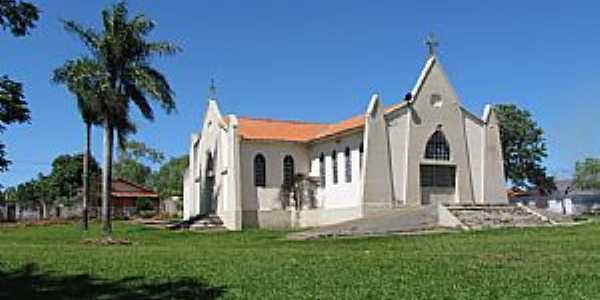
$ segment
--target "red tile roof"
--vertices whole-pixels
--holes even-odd
[[[111,195],[114,197],[135,197],[154,198],[158,198],[158,194],[151,190],[147,188],[125,180],[121,179],[115,179],[112,183]]]
[[[337,123],[329,124],[279,120],[244,117],[238,117],[238,127],[240,134],[244,139],[251,140],[285,141],[290,142],[309,142],[356,130],[362,129],[365,124],[365,115],[361,114]],[[386,113],[404,106],[405,101],[386,108]],[[228,117],[224,117],[225,122],[229,121]]]
[[[326,124],[312,123],[293,121],[287,121],[267,119],[263,119],[240,117],[238,120],[238,126],[240,134],[244,139],[255,140],[270,140],[296,142],[307,142],[314,138],[320,133],[326,130],[330,126]]]

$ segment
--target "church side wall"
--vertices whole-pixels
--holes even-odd
[[[386,116],[388,136],[390,147],[390,152],[392,168],[393,197],[395,202],[400,205],[406,204],[406,178],[408,175],[406,171],[407,169],[407,157],[408,145],[407,141],[409,121],[408,109],[402,109],[397,111],[393,112]]]
[[[319,187],[317,193],[318,207],[326,209],[356,207],[360,206],[361,165],[360,160],[360,146],[364,140],[362,131],[331,140],[323,141],[312,144],[309,149],[309,154],[311,162],[311,171],[309,175],[319,179],[320,165],[319,159],[322,152],[325,158],[325,174],[326,182],[325,187]],[[350,148],[351,168],[351,182],[346,182],[346,172],[345,149]],[[338,181],[334,185],[333,178],[333,151],[337,152],[337,163]]]
[[[198,162],[197,154],[197,150],[198,136],[193,133],[190,140],[189,163],[188,168],[185,173],[183,182],[184,186],[183,213],[184,219],[187,220],[194,215],[198,214],[196,201],[197,197],[197,185],[198,185],[195,181],[197,170],[197,160]]]
[[[497,118],[495,112],[492,110],[486,124],[485,129],[484,168],[484,187],[483,199],[486,203],[495,204],[508,204],[508,199],[505,188],[505,181],[502,148],[500,138],[499,127]]]
[[[240,141],[240,154],[242,218],[243,227],[289,227],[290,213],[284,209],[280,192],[283,181],[283,160],[286,155],[291,155],[294,160],[294,165],[295,173],[308,174],[309,163],[307,147],[303,144],[280,142],[266,142],[243,140]],[[254,159],[257,154],[261,154],[265,157],[266,165],[266,187],[256,187],[254,184]]]
[[[474,201],[477,203],[483,203],[483,162],[483,134],[484,136],[483,128],[484,126],[482,121],[475,120],[469,115],[465,114],[465,128],[468,148],[472,182],[473,186]]]

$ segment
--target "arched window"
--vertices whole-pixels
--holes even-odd
[[[255,186],[260,187],[265,187],[266,185],[266,162],[265,157],[261,154],[257,154],[254,159],[254,178]]]
[[[212,153],[208,152],[207,155],[207,159],[205,173],[206,171],[205,176],[208,177],[213,177],[215,176],[214,171],[214,161]]]
[[[435,132],[430,138],[426,145],[425,158],[435,160],[450,160],[450,149],[446,139],[442,131],[438,128]]]
[[[364,151],[364,144],[361,142],[359,149],[359,169],[362,170],[363,163]]]
[[[352,181],[352,165],[350,148],[348,147],[347,146],[344,152],[345,162],[345,182],[347,182],[348,183]]]
[[[332,153],[332,166],[333,184],[337,184],[338,182],[338,170],[337,155],[337,151],[334,150]]]
[[[325,157],[323,153],[321,153],[319,157],[319,168],[320,186],[323,188],[325,188],[326,184],[326,174],[325,161]]]
[[[294,169],[294,161],[291,155],[286,155],[283,160],[283,184],[288,187],[292,187],[295,172]]]

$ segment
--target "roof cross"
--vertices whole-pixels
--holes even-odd
[[[211,78],[208,90],[208,99],[212,100],[216,100],[216,87],[215,83],[214,78]]]
[[[439,43],[435,38],[433,34],[429,34],[425,42],[425,44],[427,48],[429,56],[435,56],[435,53],[436,49],[439,45]]]

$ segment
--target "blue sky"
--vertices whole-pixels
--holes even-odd
[[[183,48],[183,52],[174,57],[156,59],[155,64],[168,76],[176,93],[178,113],[166,116],[158,107],[155,123],[144,121],[135,113],[140,132],[134,137],[172,156],[187,153],[190,133],[199,129],[209,79],[214,75],[218,88],[219,102],[224,113],[234,112],[239,115],[327,122],[337,121],[364,111],[371,93],[379,92],[387,105],[398,101],[412,88],[427,55],[422,41],[432,31],[441,43],[438,53],[464,105],[479,116],[486,103],[514,103],[531,111],[546,133],[549,155],[545,163],[551,173],[560,177],[570,176],[575,160],[590,156],[600,156],[600,139],[594,129],[600,115],[600,62],[597,57],[600,50],[600,3],[596,1],[326,1],[206,1],[130,0],[131,12],[143,12],[158,23],[153,39],[169,39]],[[9,172],[0,174],[0,184],[12,185],[49,170],[51,161],[57,154],[81,152],[84,129],[71,95],[61,86],[55,86],[49,80],[51,71],[67,59],[86,53],[80,42],[63,31],[58,19],[71,19],[99,28],[99,11],[114,1],[32,0],[42,11],[41,20],[31,36],[17,39],[4,32],[0,33],[0,72],[24,83],[32,114],[32,124],[13,126],[0,138],[8,145],[9,156],[14,162]],[[101,160],[101,130],[97,129],[94,135],[94,155]]]

